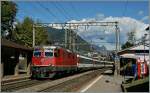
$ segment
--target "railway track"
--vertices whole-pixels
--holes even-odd
[[[84,75],[80,77],[74,78],[76,79],[69,80],[65,82],[60,83],[54,86],[52,86],[48,88],[38,91],[39,92],[73,92],[77,91],[80,87],[81,86],[89,82],[86,81],[89,81],[101,74],[105,71],[107,70],[104,68],[102,69],[98,69],[100,70],[94,71],[91,75],[91,73]]]
[[[7,81],[1,82],[1,85],[4,86],[17,83],[26,81],[30,80],[28,77],[27,79],[15,80],[11,81]]]
[[[7,83],[19,81],[26,80],[30,78],[30,76],[27,76],[23,78],[12,79],[10,80],[11,79],[6,80],[2,80],[1,83],[1,85],[7,84]]]
[[[39,84],[44,83],[49,81],[51,80],[38,80],[24,79],[26,80],[22,80],[14,82],[6,83],[2,84],[1,89],[2,92],[12,92],[16,91],[20,89],[26,88]]]
[[[81,73],[75,74],[70,76],[64,77],[58,79],[50,80],[51,79],[45,80],[33,80],[29,79],[21,80],[15,82],[11,82],[2,84],[1,91],[4,92],[13,92],[17,91],[22,92],[68,92],[72,91],[71,92],[75,91],[80,88],[80,85],[81,87],[83,83],[84,84],[88,81],[94,78],[98,75],[102,74],[106,69],[109,69],[107,68],[102,68],[98,70],[94,70]]]

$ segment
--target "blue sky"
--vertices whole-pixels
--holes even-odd
[[[144,30],[146,26],[147,28],[148,22],[148,0],[146,1],[135,1],[125,0],[123,1],[85,1],[71,2],[65,1],[59,2],[61,1],[55,2],[42,1],[44,2],[38,1],[39,2],[31,1],[30,2],[24,1],[20,1],[16,2],[18,6],[18,12],[16,18],[20,21],[22,21],[26,16],[30,17],[35,20],[39,20],[44,23],[63,22],[69,22],[67,21],[73,22],[94,21],[119,21],[120,35],[121,36],[120,41],[121,45],[127,41],[127,33],[132,31],[135,30],[136,34],[135,33],[136,39],[142,38],[141,37],[145,34]],[[83,29],[78,29],[77,33],[83,38],[88,41],[94,40],[92,41],[95,42],[107,42],[105,43],[94,43],[99,46],[105,45],[107,49],[111,50],[115,49],[115,43],[109,43],[111,40],[111,42],[115,42],[115,37],[114,32],[116,32],[110,29],[113,27],[104,28],[94,27],[90,29],[87,29],[87,31]],[[105,40],[101,40],[96,37],[100,37],[103,36]],[[98,31],[103,31],[106,30],[106,33],[101,33]]]
[[[139,20],[141,20],[143,17],[148,16],[148,1],[132,1],[132,2],[128,0],[128,2],[126,1],[102,1],[78,2],[63,2],[65,1],[59,2],[61,1],[55,2],[45,1],[41,2],[33,1],[26,2],[28,1],[20,1],[16,2],[18,6],[18,10],[17,17],[15,17],[19,20],[23,20],[25,16],[27,16],[31,17],[35,20],[39,19],[40,20],[43,22],[65,22],[73,19],[78,20],[80,20],[84,18],[92,18],[96,16],[98,14],[103,14],[108,17],[108,16],[119,17],[126,16]],[[149,22],[144,20],[145,23]],[[48,10],[48,11],[46,10],[47,8]]]

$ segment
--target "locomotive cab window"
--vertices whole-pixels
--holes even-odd
[[[45,56],[48,57],[52,57],[53,56],[53,52],[45,52]]]
[[[39,51],[34,51],[34,56],[36,57],[40,57],[41,56],[41,52]]]
[[[55,48],[54,55],[55,57],[59,57],[59,54],[60,50],[56,49]]]

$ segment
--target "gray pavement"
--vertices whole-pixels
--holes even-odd
[[[122,92],[121,86],[122,80],[123,82],[123,77],[121,76],[117,76],[111,75],[112,71],[111,70],[107,70],[109,71],[106,71],[104,75],[101,75],[95,79],[89,82],[87,85],[83,86],[80,90],[80,92]]]
[[[1,81],[5,81],[16,80],[20,79],[29,78],[31,76],[26,74],[25,74],[22,74],[18,75],[14,76],[16,75],[9,75],[2,77]]]

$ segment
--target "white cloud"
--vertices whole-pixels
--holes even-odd
[[[145,21],[149,19],[149,16],[144,16],[141,20],[141,21]]]
[[[141,10],[138,12],[138,15],[143,15],[144,12]]]
[[[123,43],[126,42],[127,39],[127,33],[132,31],[135,30],[135,35],[137,40],[138,39],[141,38],[144,35],[145,31],[144,30],[146,28],[147,24],[144,23],[135,19],[130,17],[112,17],[111,15],[110,17],[104,17],[104,15],[103,14],[98,14],[95,18],[84,18],[84,19],[80,20],[77,21],[77,20],[72,20],[68,22],[91,22],[91,21],[94,22],[94,21],[104,21],[104,22],[109,22],[109,21],[112,22],[112,21],[118,21],[119,22],[119,28],[120,28],[120,41],[121,41],[121,43]],[[115,44],[113,42],[115,42],[115,33],[114,32],[115,32],[115,28],[114,27],[108,26],[108,27],[89,26],[88,29],[85,29],[85,27],[79,27],[79,30],[77,31],[78,34],[86,40],[90,42],[91,42],[91,40],[93,40],[93,42],[99,42],[99,43],[94,43],[98,45],[101,46],[101,45],[105,45],[107,49],[110,49],[110,50],[115,48]],[[102,40],[100,38],[104,38],[104,40]],[[100,42],[103,42],[103,43],[100,43]],[[106,43],[104,43],[105,41]]]
[[[68,21],[68,23],[79,23],[79,22],[95,22],[95,21],[112,22],[112,21],[118,21],[119,22],[119,25],[118,25],[120,29],[120,42],[122,44],[122,43],[125,43],[127,41],[127,34],[128,32],[135,31],[135,36],[136,36],[136,39],[140,39],[147,32],[143,30],[149,25],[144,23],[142,21],[136,20],[137,19],[131,18],[131,17],[112,17],[113,16],[105,17],[103,14],[97,14],[96,17],[93,18],[85,18],[81,20],[71,20],[71,21]],[[78,30],[75,30],[83,39],[87,40],[88,42],[91,42],[91,39],[93,42],[99,42],[99,43],[94,43],[97,44],[98,46],[105,45],[107,49],[109,49],[111,50],[115,48],[115,42],[117,42],[115,41],[115,27],[109,26],[108,27],[102,27],[102,26],[90,26],[85,28],[85,27],[81,26],[78,27]],[[143,18],[142,18],[142,20],[146,20],[148,18],[147,16]],[[60,26],[56,27],[59,28]],[[103,43],[100,43],[100,42],[103,42]],[[142,14],[141,12],[140,14]],[[104,39],[102,40],[102,38]],[[106,43],[104,43],[105,41]]]
[[[105,18],[104,14],[99,13],[97,14],[95,19],[98,21],[99,20],[101,20]]]

